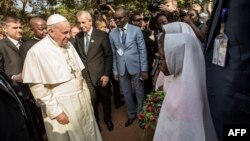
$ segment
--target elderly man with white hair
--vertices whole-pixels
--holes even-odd
[[[26,59],[24,63],[23,72],[23,83],[29,83],[33,95],[39,105],[41,106],[47,134],[49,141],[102,141],[101,136],[93,112],[91,104],[89,90],[84,79],[81,75],[81,70],[83,70],[84,66],[73,46],[69,41],[70,35],[70,25],[66,18],[58,14],[54,14],[48,18],[47,22],[48,34],[47,36],[36,44],[28,51]]]

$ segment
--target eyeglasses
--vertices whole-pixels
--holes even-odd
[[[114,17],[115,22],[117,20],[121,20],[126,16],[121,16],[123,17]]]

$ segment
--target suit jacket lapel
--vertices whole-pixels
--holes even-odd
[[[84,42],[84,34],[82,31],[80,34],[79,32],[78,38],[76,42],[77,46],[77,49],[81,57],[86,57],[86,55],[84,51],[84,45],[85,47]]]
[[[98,36],[96,35],[97,31],[97,29],[93,28],[93,29],[90,39],[89,43],[88,54],[87,55],[88,57],[91,52],[91,50],[94,50],[91,48],[95,47],[95,40],[96,40]]]
[[[121,41],[120,37],[121,39],[120,30],[118,27],[116,28],[111,32],[115,33],[113,34],[112,35],[113,40],[117,43],[119,43],[119,47],[117,45],[116,48],[119,48],[124,46],[122,44]]]
[[[0,84],[0,89],[1,89],[7,92],[8,93],[9,93],[5,87],[1,84],[1,81]]]
[[[217,25],[219,20],[222,7],[223,0],[217,0],[217,5],[212,18],[211,19],[213,20],[211,26],[209,33],[208,40],[207,39],[206,49],[205,51],[206,53],[212,41],[212,39],[214,36],[215,29]]]
[[[5,40],[8,46],[9,47],[15,51],[15,52],[19,53],[19,51],[17,47],[7,38],[5,38]]]
[[[129,37],[130,37],[130,33],[132,32],[130,24],[128,24],[126,32],[126,37],[125,46],[127,42]]]
[[[0,88],[1,89],[3,90],[11,96],[13,97],[13,96],[9,91],[6,85],[6,83],[5,85],[3,81],[4,81],[3,79],[5,79],[3,76],[0,76],[0,80],[1,79],[0,81],[1,81],[3,82],[0,82]],[[7,81],[6,79],[5,82],[6,81]],[[1,73],[1,75],[2,75],[2,74]]]
[[[121,41],[121,37],[120,30],[121,29],[117,28],[115,30],[116,37],[115,37],[118,42],[119,43],[122,48],[123,46],[123,45]]]

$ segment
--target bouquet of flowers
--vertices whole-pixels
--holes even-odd
[[[146,129],[150,128],[155,129],[156,127],[157,120],[160,112],[161,106],[165,96],[163,91],[162,90],[158,90],[154,92],[152,92],[146,95],[146,98],[144,102],[143,111],[142,113],[138,115],[139,123],[141,128]]]

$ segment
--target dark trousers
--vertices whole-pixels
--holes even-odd
[[[111,120],[111,96],[110,98],[111,90],[111,86],[109,82],[105,87],[100,86],[102,85],[94,86],[92,82],[91,83],[90,75],[89,77],[88,72],[83,70],[82,74],[85,79],[90,92],[91,98],[91,103],[93,107],[95,117],[98,124],[98,126],[100,126],[99,123],[100,120],[98,112],[98,102],[100,98],[102,103],[104,115],[104,120],[105,122]]]
[[[30,117],[32,118],[34,128],[36,128],[32,130],[34,131],[30,131],[30,133],[34,141],[44,141],[43,136],[46,133],[44,124],[42,115],[41,110],[41,109],[37,107],[33,99],[28,99],[30,100],[26,100],[31,113]]]
[[[103,109],[104,117],[104,121],[106,122],[111,121],[111,86],[109,82],[105,87],[103,87],[100,85],[99,85],[95,87],[95,91],[97,95],[97,101],[95,106],[97,107],[96,110],[97,108],[97,112],[98,114],[98,101],[101,100]],[[98,119],[99,121],[99,115],[97,115],[98,117],[97,121]]]
[[[151,75],[149,75],[147,80],[144,80],[144,93],[145,95],[150,93],[152,91],[153,87],[153,80]]]
[[[99,100],[101,99],[103,109],[104,117],[104,121],[106,122],[111,120],[111,98],[110,96],[111,92],[110,83],[109,83],[104,87],[100,86],[96,86],[96,87],[91,84],[93,83],[87,83],[88,87],[90,91],[91,97],[91,101],[94,111],[94,113],[96,120],[99,126],[100,117],[99,119],[98,106]]]
[[[122,97],[121,94],[120,90],[119,81],[114,80],[113,76],[111,80],[112,84],[112,92],[114,93],[112,93],[114,97],[114,103],[117,108],[122,102],[123,101],[121,97]]]
[[[18,83],[23,93],[23,95],[22,96],[25,102],[25,107],[27,110],[28,120],[25,122],[27,122],[30,138],[35,141],[43,141],[43,135],[46,133],[45,128],[41,111],[39,107],[35,104],[35,100],[30,90],[28,84]]]

